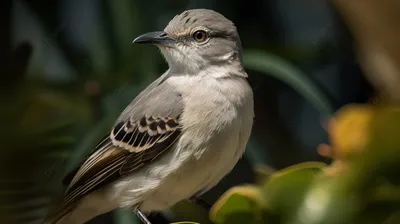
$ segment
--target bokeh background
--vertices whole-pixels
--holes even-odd
[[[133,39],[142,33],[164,29],[169,20],[186,9],[197,8],[208,8],[220,12],[236,24],[243,43],[245,64],[255,96],[255,123],[246,154],[231,173],[216,187],[204,195],[203,200],[211,205],[225,191],[233,185],[254,182],[254,164],[264,164],[273,169],[279,169],[304,161],[330,161],[317,154],[317,144],[329,141],[322,125],[328,116],[343,105],[354,102],[368,102],[375,94],[362,72],[356,52],[356,41],[335,5],[326,0],[229,0],[175,0],[165,1],[145,0],[17,0],[3,1],[0,42],[2,59],[1,72],[1,148],[1,183],[2,217],[7,220],[6,214],[19,213],[18,217],[6,223],[38,223],[56,197],[62,193],[61,178],[85,157],[110,128],[121,111],[142,89],[166,70],[167,65],[156,47],[131,44]],[[119,210],[97,218],[89,223],[135,223],[134,213]],[[175,216],[173,212],[167,211],[162,214],[152,214],[149,218],[155,223],[166,223]]]

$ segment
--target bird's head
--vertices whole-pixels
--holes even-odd
[[[205,9],[186,10],[172,19],[163,31],[152,32],[144,34],[136,38],[132,43],[152,44],[158,46],[166,59],[171,70],[188,74],[197,74],[207,69],[214,69],[228,67],[242,70],[241,53],[242,50],[241,43],[236,27],[232,22],[220,14],[214,11]]]

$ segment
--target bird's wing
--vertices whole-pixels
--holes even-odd
[[[53,220],[57,220],[61,218],[72,209],[77,200],[102,186],[136,170],[151,162],[167,150],[179,138],[181,131],[181,126],[179,122],[179,117],[183,110],[183,104],[180,96],[171,85],[165,82],[159,82],[159,84],[151,85],[134,99],[121,115],[108,136],[103,139],[92,153],[74,173],[69,175],[72,179],[69,184],[63,201],[54,214]]]

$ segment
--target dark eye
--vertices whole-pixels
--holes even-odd
[[[205,31],[201,30],[200,30],[198,31],[197,31],[193,33],[193,37],[197,42],[201,42],[205,41],[208,37],[207,33]]]

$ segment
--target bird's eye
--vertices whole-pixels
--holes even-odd
[[[202,30],[199,30],[193,33],[193,38],[198,42],[204,42],[208,37],[207,33],[206,32]]]

